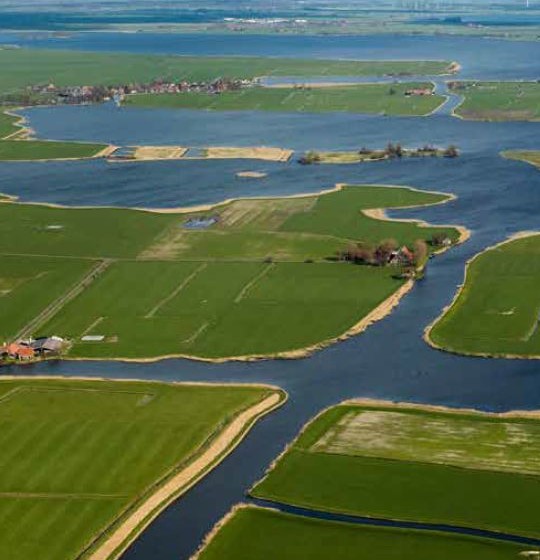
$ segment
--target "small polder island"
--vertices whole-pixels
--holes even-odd
[[[540,559],[540,438],[539,313],[540,229],[538,221],[540,86],[540,3],[536,0],[435,0],[336,1],[332,0],[178,0],[171,2],[83,0],[0,0],[0,469],[0,560],[226,560],[230,559],[507,560]]]

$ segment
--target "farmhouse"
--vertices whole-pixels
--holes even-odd
[[[401,249],[392,252],[389,259],[389,264],[393,264],[408,265],[412,264],[414,261],[414,254],[404,245]]]
[[[30,342],[28,345],[35,353],[42,354],[46,354],[59,353],[62,349],[65,343],[65,342],[62,338],[55,336],[49,337],[41,337]]]
[[[21,361],[27,361],[33,359],[35,356],[35,351],[28,346],[22,344],[16,343],[12,343],[0,347],[0,355],[5,356],[9,358],[14,359]]]
[[[405,96],[409,97],[410,96],[427,96],[434,95],[434,91],[430,88],[414,88],[405,91]]]

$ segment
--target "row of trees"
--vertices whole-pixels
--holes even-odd
[[[393,264],[400,265],[405,267],[410,266],[417,268],[424,265],[429,255],[429,251],[427,243],[423,240],[419,239],[414,242],[412,250],[406,247],[399,248],[398,242],[394,239],[386,239],[376,245],[364,242],[354,243],[339,253],[339,259],[346,261],[353,262],[357,264],[366,264],[376,266],[385,266],[389,264]]]

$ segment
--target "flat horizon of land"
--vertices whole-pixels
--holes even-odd
[[[540,341],[538,309],[539,302],[536,289],[540,276],[536,258],[540,253],[540,233],[531,232],[530,234],[519,235],[480,253],[468,263],[465,281],[452,303],[426,332],[426,339],[438,348],[458,353],[496,357],[540,358]]]
[[[93,85],[117,85],[165,79],[194,82],[207,81],[223,78],[252,79],[265,76],[322,76],[443,75],[451,70],[452,61],[418,61],[402,60],[388,61],[305,59],[239,56],[209,57],[205,56],[162,55],[86,52],[38,49],[0,49],[0,93],[13,93],[33,85],[53,83],[58,86]]]
[[[368,216],[368,209],[409,207],[443,203],[452,199],[450,195],[413,190],[405,187],[351,186],[320,194],[286,198],[242,199],[190,211],[162,212],[107,208],[81,209],[3,202],[0,206],[0,252],[2,259],[0,310],[2,314],[0,338],[8,340],[23,336],[53,334],[72,340],[69,357],[92,358],[146,359],[174,355],[214,360],[283,355],[294,357],[340,338],[407,285],[398,266],[373,266],[341,262],[337,256],[356,241],[374,245],[393,237],[396,245],[413,247],[417,239],[428,241],[427,252],[442,250],[431,239],[443,235],[451,244],[460,241],[463,232],[451,226],[439,227],[408,221],[383,220]],[[15,253],[12,239],[18,239]]]
[[[512,560],[526,549],[523,545],[473,537],[439,532],[363,526],[358,524],[330,521],[293,515],[270,509],[252,506],[243,506],[231,513],[222,526],[215,529],[193,560],[221,560],[225,558],[234,558],[238,560],[264,560],[279,550],[279,560],[294,560],[307,557],[311,560],[326,560],[333,557],[342,560],[356,560],[360,558],[374,558],[388,560],[456,560]]]
[[[540,97],[540,83],[531,81],[479,81],[470,80],[450,82],[451,91],[464,96],[463,102],[455,109],[454,114],[467,120],[505,121],[535,121],[540,120],[540,105],[538,101]]]
[[[295,112],[334,112],[375,113],[389,115],[427,116],[444,103],[445,97],[436,94],[418,95],[406,95],[409,90],[422,90],[433,92],[434,86],[432,82],[411,82],[391,84],[372,83],[322,87],[289,87],[277,88],[253,87],[235,91],[229,91],[214,95],[203,92],[194,92],[171,94],[139,94],[127,96],[124,105],[138,107],[199,109],[219,111],[244,111],[249,110]]]
[[[281,392],[265,386],[169,384],[154,382],[25,378],[0,380],[0,420],[5,427],[0,434],[2,453],[2,475],[0,483],[0,517],[2,524],[0,539],[0,557],[12,560],[35,558],[42,560],[68,560],[76,557],[95,558],[104,542],[143,504],[182,473],[186,473],[186,480],[175,488],[168,497],[177,496],[231,451],[256,419],[269,409],[263,409],[247,417],[270,397]],[[236,437],[227,442],[220,440],[236,420],[246,417],[236,431]],[[140,518],[137,533],[124,536],[132,539],[148,520]],[[164,505],[158,501],[147,515],[153,515]],[[197,464],[199,471],[188,473]]]
[[[308,424],[266,475],[250,492],[253,496],[267,500],[302,506],[310,509],[397,520],[450,525],[495,531],[538,538],[540,531],[534,514],[540,495],[540,463],[534,449],[540,449],[540,417],[525,415],[496,415],[477,412],[437,410],[419,405],[402,406],[389,403],[362,403],[349,402],[326,410]]]

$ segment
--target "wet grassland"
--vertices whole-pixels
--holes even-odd
[[[453,411],[415,406],[351,401],[325,411],[308,424],[298,437],[250,492],[252,496],[279,503],[299,506],[313,510],[395,520],[450,525],[503,532],[532,537],[540,536],[535,513],[540,495],[540,419],[532,415],[494,415],[465,411]],[[340,522],[300,517],[270,510],[252,507],[239,510],[215,537],[201,556],[205,560],[225,552],[261,558],[263,550],[276,545],[276,538],[282,539],[282,547],[287,550],[290,539],[293,552],[301,546],[312,546],[314,557],[323,557],[328,550],[337,547],[345,558],[358,557],[358,547],[363,546],[366,557],[403,558],[429,558],[434,554],[439,558],[515,558],[526,546],[492,541],[488,539],[391,528],[370,528]],[[275,527],[271,542],[263,537],[266,527]],[[259,536],[261,540],[248,537],[248,533]],[[297,530],[305,538],[293,537]]]
[[[540,358],[540,335],[538,328],[540,305],[537,288],[540,275],[540,234],[532,234],[524,237],[515,238],[480,253],[468,264],[465,281],[453,303],[427,332],[427,339],[438,348],[459,353],[503,357]]]
[[[436,204],[449,200],[448,195],[380,186],[344,187],[325,194],[290,198],[239,200],[187,213],[164,213],[123,209],[71,209],[6,202],[0,205],[0,252],[3,258],[0,279],[1,339],[12,339],[21,335],[55,334],[72,340],[70,357],[143,359],[178,354],[214,360],[242,356],[268,356],[310,348],[340,337],[410,281],[399,276],[399,267],[358,265],[337,260],[336,255],[357,241],[376,244],[389,237],[410,248],[418,238],[429,241],[438,233],[455,243],[461,235],[455,227],[420,227],[417,222],[379,220],[365,215],[362,210]]]
[[[0,443],[2,450],[0,493],[0,557],[12,560],[74,558],[89,558],[113,526],[129,515],[132,509],[178,472],[189,465],[243,412],[276,392],[272,388],[239,386],[172,385],[144,382],[19,379],[0,381]],[[221,459],[236,442],[230,442],[230,447],[215,460]]]
[[[435,110],[443,103],[445,98],[437,94],[415,95],[406,94],[411,90],[421,90],[432,91],[434,86],[430,82],[420,83],[413,82],[390,84],[370,84],[318,87],[254,87],[241,90],[224,92],[218,95],[201,92],[193,92],[170,94],[138,94],[126,98],[126,106],[165,108],[200,109],[219,111],[244,111],[248,110],[294,112],[349,112],[353,113],[420,116],[428,115]]]
[[[540,119],[540,83],[529,81],[484,82],[480,81],[459,81],[450,83],[450,91],[464,96],[464,100],[455,111],[456,115],[468,120],[511,121],[536,121]]]

